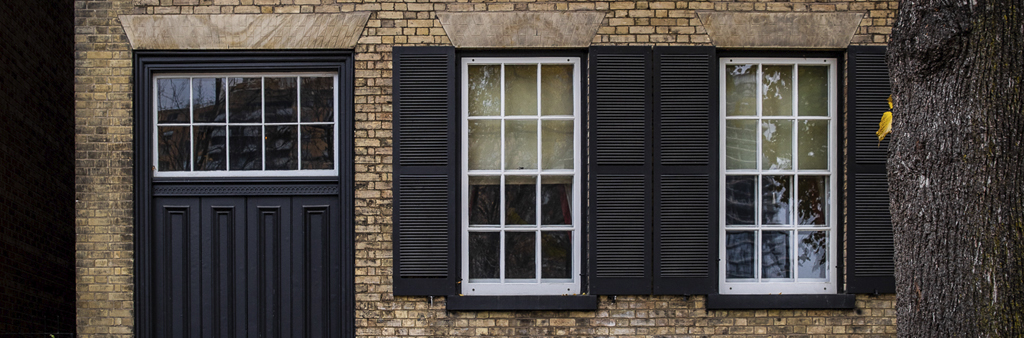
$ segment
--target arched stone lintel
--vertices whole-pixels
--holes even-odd
[[[243,49],[251,50],[296,49],[354,49],[371,12],[348,12],[346,13],[318,14],[184,15],[121,15],[120,20],[133,49],[138,50],[220,50]]]

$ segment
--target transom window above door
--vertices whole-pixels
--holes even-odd
[[[249,74],[162,75],[154,77],[154,160],[154,177],[280,176],[337,176],[338,151],[337,146],[338,79],[336,74],[301,73]]]

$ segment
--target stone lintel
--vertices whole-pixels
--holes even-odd
[[[133,50],[167,50],[278,49],[353,49],[369,17],[370,12],[348,12],[329,14],[262,14],[240,15],[236,14],[216,15],[121,15],[120,19]]]
[[[847,48],[863,18],[864,13],[849,12],[833,13],[718,12],[698,11],[697,13],[713,44],[720,48],[765,48],[834,49]]]
[[[587,11],[536,11],[532,12],[520,11],[511,12],[438,12],[437,16],[453,45],[458,48],[584,48],[590,45],[605,16],[605,12]]]

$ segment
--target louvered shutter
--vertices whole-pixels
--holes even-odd
[[[590,97],[589,124],[590,136],[590,220],[589,224],[590,252],[589,269],[591,294],[651,294],[651,242],[651,164],[651,68],[652,51],[650,47],[591,47],[590,52]]]
[[[455,100],[456,80],[454,47],[395,47],[393,51],[393,157],[393,209],[394,295],[448,295],[457,293],[458,208],[457,143],[458,120]]]
[[[659,47],[654,49],[653,182],[653,229],[654,237],[653,266],[655,294],[704,294],[715,293],[717,289],[716,259],[718,231],[717,215],[718,145],[718,82],[714,47]]]
[[[888,110],[887,99],[890,94],[889,74],[885,59],[885,46],[855,46],[849,48],[849,76],[848,123],[849,157],[847,193],[848,197],[848,242],[847,293],[895,293],[893,252],[893,235],[889,207],[888,186],[886,172],[887,151],[889,144],[888,137],[879,144],[875,132],[882,114]]]

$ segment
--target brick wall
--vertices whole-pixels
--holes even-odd
[[[73,151],[72,36],[73,18],[71,1],[47,0],[43,1],[5,1],[0,4],[0,125],[0,335],[24,333],[70,334],[74,332],[74,236]]]
[[[696,16],[696,10],[737,11],[859,11],[867,14],[853,39],[854,44],[886,44],[897,4],[893,1],[670,1],[658,2],[636,1],[486,1],[256,0],[76,0],[76,63],[77,135],[78,249],[79,333],[86,337],[131,334],[131,235],[132,231],[130,53],[116,14],[325,13],[344,11],[373,11],[355,50],[355,114],[356,328],[358,336],[449,335],[614,335],[631,336],[676,335],[815,335],[888,336],[895,335],[894,295],[858,296],[856,310],[802,310],[704,311],[704,297],[637,296],[600,299],[600,310],[587,312],[446,312],[443,297],[431,303],[424,297],[394,297],[391,292],[392,242],[391,89],[391,51],[394,45],[446,45],[451,44],[435,15],[436,11],[597,10],[609,13],[593,41],[594,45],[678,45],[709,44],[710,40]]]

